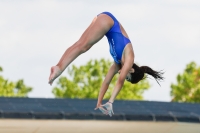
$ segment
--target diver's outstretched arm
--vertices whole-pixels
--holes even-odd
[[[108,88],[111,81],[114,76],[118,71],[120,68],[121,67],[117,64],[115,63],[110,67],[109,71],[106,76],[102,84],[99,94],[97,104],[95,110],[99,109],[102,113],[107,115],[112,116],[113,111],[108,110],[109,109],[111,109],[107,105],[107,104],[102,105],[102,101],[105,94]],[[104,105],[107,109],[108,108],[106,111],[106,109],[103,108],[103,107]]]
[[[114,76],[118,71],[120,68],[120,66],[115,63],[110,67],[110,68],[102,84],[98,97],[97,105],[96,108],[100,107],[102,103],[103,98],[108,88],[111,81]]]

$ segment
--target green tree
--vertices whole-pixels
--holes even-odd
[[[6,79],[5,80],[1,74],[0,76],[0,96],[7,97],[27,97],[27,94],[33,89],[30,87],[28,87],[25,85],[23,80],[18,80],[17,82],[13,82]],[[4,71],[3,70],[1,66],[0,68],[0,72]]]
[[[178,74],[177,79],[177,84],[171,84],[171,85],[172,90],[171,91],[172,101],[183,102],[200,102],[200,69],[195,62],[188,63],[183,73],[182,74]]]
[[[78,67],[77,68],[74,64],[70,69],[69,67],[67,72],[70,76],[68,77],[60,77],[57,83],[56,87],[54,87],[52,92],[56,97],[63,98],[90,98],[94,99],[98,97],[98,94],[102,83],[112,63],[108,60],[102,59],[98,60],[91,60],[85,65]],[[122,89],[117,97],[117,99],[137,99],[141,100],[143,99],[142,95],[144,91],[148,89],[150,86],[148,81],[147,80],[143,80],[139,82],[140,83],[134,85],[125,81],[125,83]],[[114,88],[115,84],[117,80],[118,74],[116,74],[112,80],[110,85],[104,97],[104,99],[109,99]]]

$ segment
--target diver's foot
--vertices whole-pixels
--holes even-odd
[[[59,67],[58,66],[54,66],[52,67],[51,68],[51,73],[49,79],[49,84],[52,85],[53,81],[59,76],[60,76],[62,72],[61,71]]]

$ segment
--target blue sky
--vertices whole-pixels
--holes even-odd
[[[83,1],[79,0],[58,0],[12,1],[0,0],[0,66],[4,68],[3,76],[13,81],[24,79],[25,84],[34,88],[28,97],[36,97],[53,98],[52,89],[56,82],[51,86],[48,85],[48,79],[50,71],[50,67],[56,64],[66,49],[76,41],[91,22],[96,15],[104,11],[108,11],[114,14],[121,23],[127,32],[131,40],[135,54],[135,62],[141,65],[147,65],[157,70],[163,69],[165,72],[165,81],[161,83],[161,88],[153,78],[149,80],[152,86],[149,90],[144,93],[144,100],[163,101],[170,101],[170,83],[176,83],[176,75],[182,72],[187,64],[194,60],[200,66],[199,50],[200,46],[200,0],[140,0],[111,0],[109,1],[105,0],[97,1],[87,0]],[[91,59],[97,59],[104,58],[112,60],[109,51],[109,46],[105,37],[95,45],[86,53],[78,57],[72,64],[78,65],[82,65]],[[66,71],[62,75],[66,75]]]

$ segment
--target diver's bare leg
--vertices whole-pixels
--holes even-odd
[[[113,25],[113,21],[109,16],[102,14],[97,17],[95,17],[91,24],[86,30],[77,42],[67,49],[56,66],[53,66],[51,69],[51,73],[49,79],[49,84],[51,85],[56,78],[64,71],[69,64],[81,54],[85,52],[90,49],[93,45],[99,41],[112,26]]]

